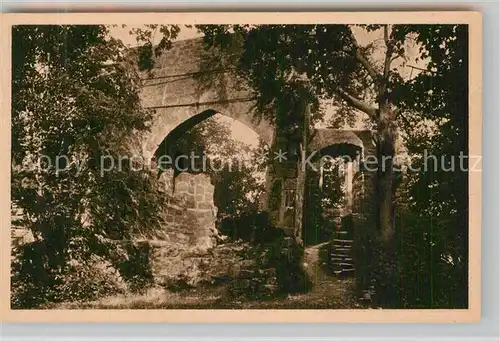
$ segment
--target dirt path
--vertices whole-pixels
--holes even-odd
[[[354,296],[354,290],[355,282],[354,278],[348,278],[342,279],[330,273],[326,264],[325,257],[320,254],[326,252],[321,249],[329,243],[327,242],[308,247],[304,250],[304,268],[313,282],[313,288],[309,293],[290,296],[280,300],[275,300],[263,302],[253,302],[241,303],[242,308],[255,308],[310,309],[323,309],[362,308]]]

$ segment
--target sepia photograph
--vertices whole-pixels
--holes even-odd
[[[60,15],[10,17],[3,34],[11,46],[2,51],[2,70],[9,87],[3,89],[6,123],[1,132],[9,142],[4,159],[10,161],[10,177],[4,177],[10,192],[10,213],[2,213],[10,225],[9,236],[3,235],[5,282],[9,314],[42,317],[53,311],[65,316],[95,312],[103,320],[115,309],[133,316],[151,309],[151,320],[169,320],[184,311],[184,320],[218,314],[245,320],[245,313],[285,321],[287,312],[332,321],[348,318],[368,321],[399,318],[411,311],[410,320],[472,320],[480,318],[481,150],[481,16],[475,12],[413,13],[370,13],[357,20],[354,13],[309,16],[235,13],[175,16],[171,15],[117,14],[106,21],[106,14]]]

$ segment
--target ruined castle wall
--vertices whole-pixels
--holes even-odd
[[[214,187],[211,183],[209,175],[203,174],[182,173],[174,179],[171,171],[162,174],[161,178],[165,186],[163,191],[169,200],[164,216],[165,220],[164,228],[155,234],[153,238],[147,239],[152,248],[151,261],[155,282],[159,284],[167,284],[177,279],[185,277],[192,282],[199,280],[197,276],[205,255],[209,249],[215,246],[217,233],[215,225],[217,210],[213,201]]]

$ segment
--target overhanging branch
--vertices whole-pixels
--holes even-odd
[[[337,94],[344,100],[357,109],[365,113],[370,116],[371,119],[376,120],[376,115],[377,109],[367,104],[355,97],[343,90],[343,89],[339,88],[338,90],[337,88]]]

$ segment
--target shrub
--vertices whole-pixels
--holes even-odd
[[[397,256],[395,247],[386,242],[381,240],[381,235],[376,229],[372,214],[372,207],[369,202],[369,198],[365,198],[362,202],[363,211],[364,215],[357,215],[352,218],[352,224],[354,228],[353,258],[354,264],[357,290],[360,295],[367,292],[371,294],[372,305],[389,308],[399,306],[398,301],[397,281],[395,277],[397,273]]]
[[[146,290],[153,282],[153,275],[151,265],[150,263],[151,251],[150,245],[146,242],[137,243],[127,242],[123,248],[122,253],[117,260],[117,268],[124,280],[126,280],[132,292],[140,292]]]
[[[279,294],[285,294],[306,292],[310,290],[311,283],[302,267],[302,263],[304,252],[303,246],[299,245],[291,238],[286,236],[284,230],[271,226],[267,212],[255,212],[250,214],[236,218],[226,222],[222,229],[228,229],[224,232],[233,231],[233,238],[237,237],[252,243],[251,248],[246,249],[245,253],[242,257],[246,260],[255,260],[257,269],[275,269]],[[241,226],[237,224],[241,222]]]
[[[267,212],[255,211],[246,212],[236,217],[228,218],[223,219],[219,227],[219,230],[234,241],[239,240],[250,242],[256,245],[271,243],[276,239],[283,236],[282,231],[274,227],[270,226],[270,220]]]
[[[11,288],[11,308],[16,309],[25,309],[41,307],[50,303],[58,303],[68,301],[89,301],[109,295],[123,292],[126,287],[119,274],[110,264],[99,258],[94,258],[88,262],[79,262],[73,259],[62,269],[54,270],[46,266],[47,261],[43,252],[44,246],[40,241],[18,247],[14,253],[14,259],[12,263]]]
[[[443,234],[449,222],[419,216],[406,208],[402,208],[395,215],[395,237],[393,246],[389,246],[381,241],[373,226],[367,218],[360,218],[356,219],[354,254],[357,288],[359,292],[374,291],[373,304],[381,307],[408,308],[467,308],[467,280],[465,276],[467,268],[467,260],[460,259],[454,251],[454,246],[445,240]]]
[[[396,216],[397,261],[399,272],[397,283],[400,306],[406,308],[466,308],[468,301],[468,285],[467,270],[468,262],[458,248],[447,238],[446,233],[453,223],[443,218],[422,217],[406,209],[401,209]]]

